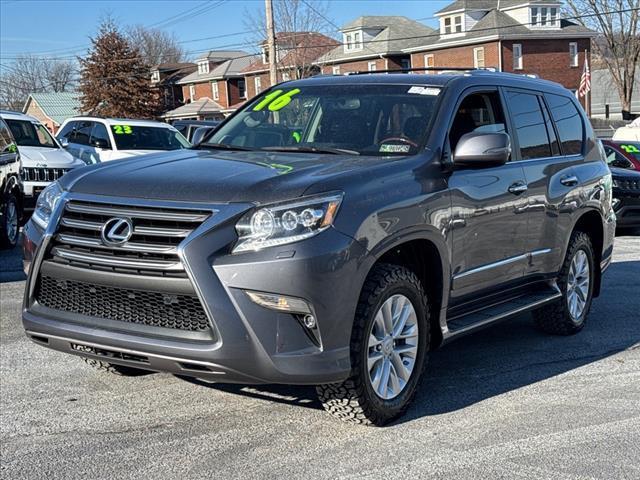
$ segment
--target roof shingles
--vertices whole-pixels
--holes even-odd
[[[31,93],[25,105],[24,112],[28,107],[30,101],[35,101],[45,115],[58,124],[62,124],[67,118],[80,114],[80,103],[79,94],[75,92],[51,92],[49,93]]]

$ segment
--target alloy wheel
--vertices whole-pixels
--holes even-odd
[[[584,250],[580,249],[576,253],[573,258],[569,270],[567,282],[567,302],[570,314],[573,320],[578,322],[583,314],[587,304],[590,285],[590,271],[589,260]]]

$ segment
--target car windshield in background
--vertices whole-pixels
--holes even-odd
[[[434,87],[403,85],[378,85],[372,84],[292,87],[284,85],[267,92],[250,103],[209,137],[203,147],[250,150],[386,156],[391,155],[409,155],[418,152],[424,144],[435,109],[435,105],[441,89]]]
[[[10,128],[13,135],[18,146],[29,147],[59,148],[51,135],[43,125],[24,120],[5,120]]]
[[[620,149],[624,151],[628,154],[631,155],[640,161],[640,142],[619,142],[618,145]]]
[[[190,143],[178,132],[172,129],[161,127],[126,125],[112,125],[111,127],[114,139],[118,150],[173,150],[182,149],[190,147]]]

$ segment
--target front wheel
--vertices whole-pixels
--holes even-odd
[[[317,390],[319,398],[325,409],[334,416],[347,422],[381,426],[402,415],[412,400],[425,363],[429,342],[429,313],[426,295],[420,282],[413,272],[401,266],[383,264],[374,268],[365,283],[357,308],[351,341],[351,356],[352,368],[350,377],[345,382],[318,386]]]
[[[534,320],[537,326],[546,333],[561,335],[569,335],[579,332],[584,326],[592,301],[595,273],[595,258],[590,238],[585,232],[575,232],[571,237],[564,262],[558,278],[558,284],[563,295],[561,301],[541,308],[533,313]]]
[[[12,249],[17,245],[19,234],[19,222],[20,216],[18,204],[16,197],[12,194],[8,194],[2,207],[2,227],[0,231],[0,245],[4,248]]]

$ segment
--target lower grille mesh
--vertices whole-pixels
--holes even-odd
[[[36,296],[39,304],[52,309],[107,319],[146,325],[192,331],[206,331],[209,327],[208,319],[197,296],[171,294],[167,293],[126,289],[42,276]]]

